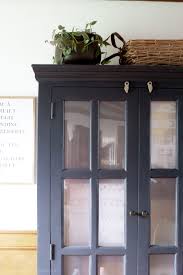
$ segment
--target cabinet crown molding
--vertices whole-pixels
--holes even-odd
[[[183,66],[170,66],[164,65],[160,66],[138,65],[69,65],[37,64],[33,64],[32,67],[34,71],[35,75],[37,81],[42,82],[60,82],[64,81],[75,82],[82,81],[80,82],[93,81],[98,82],[121,81],[119,82],[128,81],[138,81],[140,82],[155,81],[159,80],[164,81],[171,81],[176,80],[176,82],[183,83]]]

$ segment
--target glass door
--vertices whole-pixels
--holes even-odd
[[[55,103],[55,118],[52,123],[51,136],[51,161],[52,165],[51,186],[51,243],[55,244],[54,258],[51,262],[51,275],[136,275],[137,229],[138,218],[135,214],[138,207],[137,199],[138,191],[138,168],[137,164],[138,156],[138,93],[132,90],[127,96],[119,87],[66,87],[62,88],[54,88],[52,98]]]
[[[182,274],[182,248],[181,233],[182,183],[183,168],[182,163],[182,152],[183,148],[182,141],[183,128],[182,130],[183,108],[183,98],[180,90],[168,89],[164,90],[160,89],[149,95],[144,90],[140,95],[140,102],[141,106],[140,117],[141,124],[140,131],[140,163],[139,186],[139,211],[143,214],[139,217],[138,272],[139,275],[178,275]],[[146,117],[144,120],[144,113]]]

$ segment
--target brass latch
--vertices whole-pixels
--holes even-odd
[[[130,86],[128,81],[125,81],[124,84],[124,90],[127,95],[129,91],[129,88]]]
[[[148,89],[149,93],[152,93],[153,89],[153,85],[152,81],[148,81],[147,84]]]

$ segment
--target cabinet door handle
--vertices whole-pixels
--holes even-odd
[[[148,211],[144,210],[140,212],[140,213],[133,210],[130,210],[129,213],[130,216],[137,216],[145,218],[149,216],[149,215]]]
[[[141,210],[140,216],[145,218],[149,216],[150,215],[148,211],[144,210],[142,212]]]
[[[129,213],[130,216],[138,216],[138,212],[134,211],[135,210],[130,210]]]

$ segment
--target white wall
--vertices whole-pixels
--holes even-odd
[[[0,0],[0,96],[20,95],[27,96],[37,96],[37,85],[30,64],[47,63],[52,63],[53,48],[43,42],[51,37],[52,30],[59,24],[72,28],[74,26],[81,27],[91,20],[98,20],[95,30],[106,38],[111,33],[116,31],[122,34],[126,40],[133,38],[160,38],[164,39],[175,38],[183,38],[183,33],[182,29],[183,23],[183,3],[157,2],[135,2],[131,1],[127,2],[119,1],[76,1],[48,0]],[[15,191],[14,187],[4,189],[0,188],[2,198],[8,198],[0,208],[4,210],[9,205],[6,217],[1,210],[0,219],[6,221],[9,230],[15,227],[18,229],[34,229],[36,226],[36,189],[34,184],[32,187],[24,187],[18,186]],[[3,221],[0,225],[0,229],[5,228]],[[18,216],[15,220],[14,215]],[[7,216],[9,220],[6,220]]]
[[[0,230],[36,230],[37,226],[37,219],[36,217],[37,209],[36,184],[29,185],[18,184],[12,184],[2,185],[1,183],[0,188]]]
[[[37,95],[37,85],[31,67],[32,63],[52,63],[53,48],[49,45],[44,43],[45,40],[50,38],[52,30],[59,24],[65,25],[66,27],[79,26],[84,26],[86,22],[94,19],[98,20],[95,30],[105,37],[114,31],[120,32],[126,39],[135,38],[183,38],[182,25],[183,27],[183,3],[157,2],[135,2],[131,1],[127,2],[119,1],[92,1],[34,0],[13,0],[15,1],[0,0],[0,91],[0,95]]]

